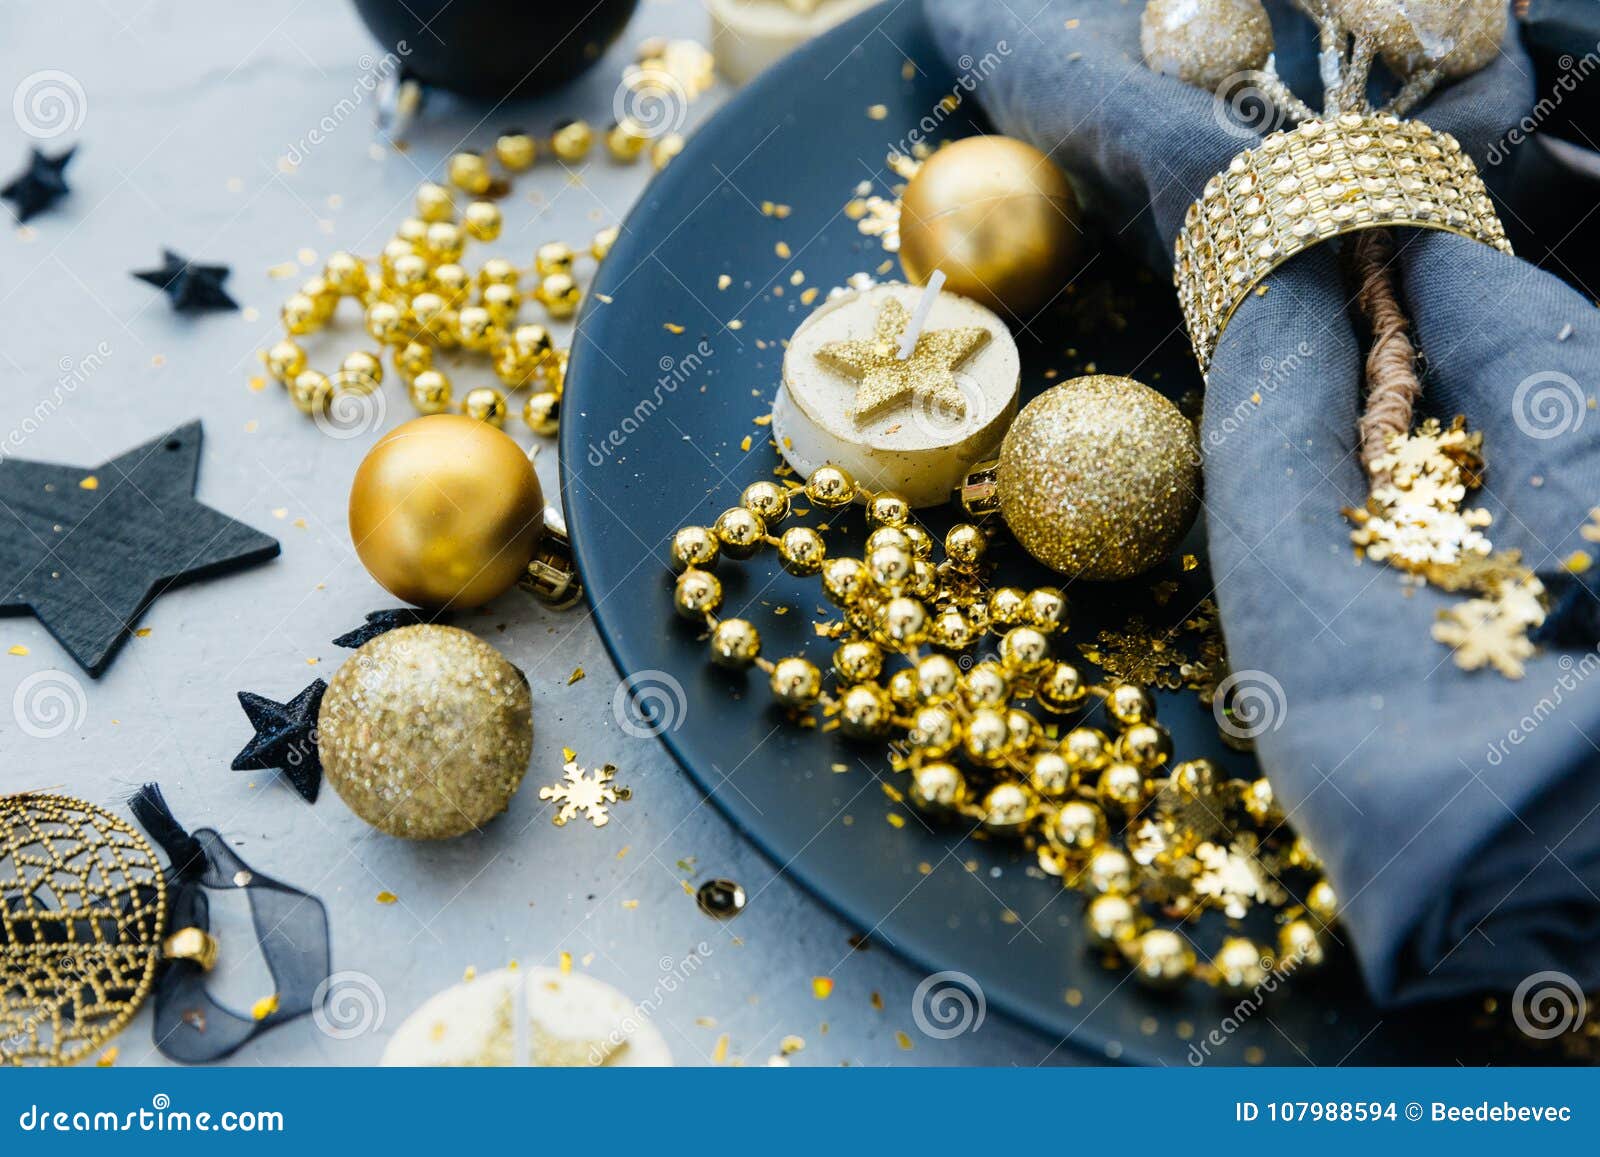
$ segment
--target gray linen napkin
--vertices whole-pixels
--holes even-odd
[[[1283,709],[1256,742],[1261,761],[1293,823],[1321,853],[1342,903],[1339,937],[1352,945],[1375,1000],[1394,1005],[1479,991],[1510,991],[1531,974],[1556,969],[1587,989],[1600,984],[1600,656],[1545,651],[1516,683],[1488,671],[1462,672],[1428,632],[1447,595],[1403,589],[1398,572],[1354,559],[1341,507],[1363,503],[1366,483],[1356,452],[1361,356],[1334,254],[1321,246],[1286,263],[1235,315],[1215,356],[1204,407],[1205,519],[1233,670],[1267,673],[1281,685]],[[1400,288],[1428,363],[1423,411],[1447,419],[1461,412],[1484,436],[1490,471],[1478,501],[1495,515],[1489,537],[1544,573],[1584,544],[1577,530],[1600,499],[1600,415],[1587,410],[1600,379],[1600,322],[1593,304],[1556,277],[1475,242],[1437,231],[1401,232]],[[1139,57],[1139,0],[1050,0],[1041,9],[986,0],[924,0],[938,44],[951,62],[1005,48],[974,94],[999,129],[1042,147],[1076,179],[1099,222],[1169,271],[1173,239],[1191,200],[1247,139],[1208,93],[1145,70]],[[1436,93],[1417,115],[1456,136],[1480,163],[1534,104],[1531,70],[1512,32],[1494,64]],[[1306,72],[1304,18],[1270,3],[1281,59]]]

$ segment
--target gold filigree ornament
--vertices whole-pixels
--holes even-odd
[[[207,969],[216,959],[216,941],[197,927],[167,933],[167,884],[160,862],[148,841],[130,823],[83,801],[46,793],[0,794],[0,1063],[16,1066],[76,1064],[125,1027],[151,993],[162,958],[190,959]]]

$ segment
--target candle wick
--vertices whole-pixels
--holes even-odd
[[[906,360],[911,356],[933,305],[947,277],[940,269],[934,269],[908,323],[903,331],[897,356],[897,360]]]

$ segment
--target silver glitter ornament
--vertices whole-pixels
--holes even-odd
[[[531,696],[525,676],[488,643],[459,628],[421,624],[389,631],[366,643],[335,674],[323,698],[318,718],[318,748],[327,780],[353,812],[382,832],[410,839],[445,839],[476,829],[504,811],[526,773],[532,745]]]
[[[1456,78],[1478,71],[1496,57],[1507,32],[1508,6],[1504,0],[1330,0],[1330,10],[1339,23],[1352,34],[1372,39],[1389,70],[1404,78],[1436,66],[1446,78]]]
[[[1140,44],[1148,68],[1215,92],[1224,82],[1241,73],[1262,68],[1273,50],[1272,28],[1261,0],[1148,0],[1141,19]]]

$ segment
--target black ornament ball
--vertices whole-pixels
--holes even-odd
[[[459,0],[354,0],[360,16],[380,43],[396,55],[406,76],[470,97],[493,100],[546,90],[569,81],[594,64],[620,34],[636,7],[637,0]]]

